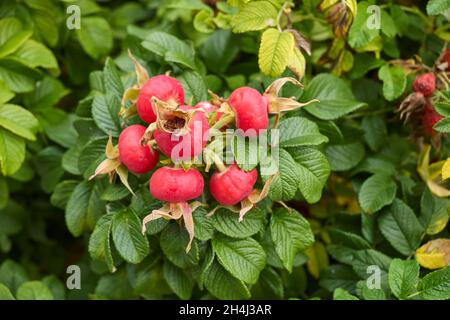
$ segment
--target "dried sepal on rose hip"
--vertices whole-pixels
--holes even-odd
[[[239,221],[243,220],[245,214],[255,206],[259,202],[266,197],[272,180],[272,176],[267,180],[262,191],[253,188],[259,175],[256,168],[249,171],[246,171],[233,164],[227,167],[215,164],[219,168],[212,175],[210,181],[210,192],[214,198],[220,205],[208,214],[213,214],[218,208],[223,207],[235,212],[239,212]],[[235,208],[235,206],[240,203],[240,209]]]
[[[174,162],[183,161],[187,161],[200,154],[206,145],[208,140],[209,124],[207,119],[203,110],[198,111],[195,107],[183,105],[179,106],[179,110],[186,111],[194,110],[191,118],[185,124],[185,119],[176,117],[165,122],[164,127],[167,130],[157,129],[152,133],[158,146],[162,153],[171,158]],[[186,124],[186,127],[184,131],[182,130],[185,125]]]
[[[138,84],[126,90],[122,99],[122,108],[119,114],[125,118],[136,114],[137,113],[143,121],[149,124],[155,122],[157,118],[154,110],[155,106],[150,102],[153,96],[174,106],[184,104],[185,95],[183,87],[178,80],[168,75],[159,75],[149,78],[149,77],[145,69],[129,52],[129,55],[135,65],[135,69],[138,81]],[[131,107],[126,107],[127,101],[131,101]]]
[[[182,161],[189,161],[194,157],[200,155],[207,143],[209,131],[210,127],[203,108],[199,108],[183,105],[175,106],[153,97],[152,100],[157,115],[157,119],[154,123],[150,124],[143,139],[143,143],[148,143],[151,139],[152,135],[161,152],[171,159],[175,163]]]
[[[150,179],[149,186],[149,191],[155,199],[165,202],[164,206],[158,210],[154,210],[143,219],[142,233],[146,233],[146,224],[151,221],[161,218],[172,219],[176,220],[183,218],[184,223],[189,235],[189,242],[185,251],[189,253],[194,236],[194,226],[192,213],[197,207],[202,205],[200,202],[196,201],[188,205],[188,201],[201,197],[204,187],[204,182],[203,177],[199,171],[193,168],[186,170],[181,168],[161,167],[155,171]]]
[[[150,172],[156,165],[159,157],[157,152],[146,145],[141,145],[141,139],[146,129],[144,126],[138,125],[133,125],[124,129],[119,136],[118,146],[113,146],[111,134],[107,143],[105,152],[106,158],[96,169],[94,174],[89,178],[90,180],[101,174],[108,174],[111,182],[115,174],[117,173],[122,183],[133,193],[128,183],[128,171],[138,174],[142,174]]]

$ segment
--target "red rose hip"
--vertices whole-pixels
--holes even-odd
[[[154,172],[149,183],[149,190],[153,197],[161,201],[165,201],[171,203],[185,202],[199,197],[203,193],[204,183],[203,177],[199,171],[192,168],[186,171],[180,168],[161,167]]]
[[[417,76],[413,83],[413,90],[417,92],[421,92],[424,96],[428,96],[432,94],[435,90],[436,84],[436,79],[434,74],[430,72],[431,73],[428,73]]]
[[[268,99],[262,95],[255,89],[248,87],[242,87],[233,91],[228,100],[229,104],[235,113],[235,117],[236,127],[244,131],[244,136],[255,136],[259,134],[259,130],[267,129],[268,125]]]
[[[436,132],[433,128],[434,125],[444,117],[442,116],[436,112],[433,106],[428,102],[427,102],[424,108],[423,119],[422,117],[422,122],[426,135],[430,137],[435,136]]]
[[[235,205],[250,195],[257,180],[258,174],[256,168],[248,172],[241,169],[234,163],[222,172],[218,171],[214,172],[210,181],[210,191],[214,198],[222,205]]]
[[[127,167],[129,171],[139,174],[146,173],[152,170],[156,165],[158,161],[158,153],[147,145],[141,145],[141,139],[145,132],[146,128],[140,125],[131,125],[123,130],[120,135],[118,145],[120,161],[123,164]]]
[[[156,121],[156,115],[153,108],[150,98],[155,97],[165,102],[172,102],[178,105],[180,104],[184,104],[184,91],[178,80],[169,76],[163,75],[157,75],[157,76],[150,78],[143,86],[140,91],[136,104],[138,113],[142,120],[149,124]]]
[[[182,128],[185,124],[184,119],[176,118],[166,123],[166,129],[174,132],[170,133],[160,129],[155,130],[153,134],[157,144],[163,154],[175,161],[182,160],[188,161],[193,157],[199,155],[207,144],[209,126],[208,121],[203,111],[196,111],[188,126],[188,132],[183,135],[176,137],[176,130]],[[190,106],[180,106],[180,109],[187,111],[194,108]]]

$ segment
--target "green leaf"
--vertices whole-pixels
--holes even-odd
[[[105,138],[97,139],[92,140],[87,143],[80,152],[78,162],[78,167],[80,172],[81,172],[85,179],[87,179],[94,173],[96,168],[105,158],[105,148],[107,141],[106,136]]]
[[[95,96],[92,106],[92,116],[95,122],[100,129],[107,134],[111,133],[113,137],[118,137],[121,129],[118,115],[120,108],[120,100],[110,93],[104,95],[99,95]]]
[[[235,161],[238,166],[242,169],[246,171],[250,171],[254,169],[258,165],[260,158],[266,156],[266,154],[262,154],[262,150],[258,149],[258,139],[255,137],[246,137],[240,134],[234,134],[232,138],[231,144],[232,146],[231,150],[234,156]]]
[[[361,293],[365,301],[366,300],[386,300],[386,295],[383,289],[379,288],[372,288],[367,286],[365,282],[366,281],[359,281],[357,285],[357,286]]]
[[[21,22],[17,19],[12,17],[8,17],[0,20],[0,59],[13,53],[26,41],[31,37],[33,33],[32,30],[22,30],[22,26]]]
[[[275,26],[278,12],[272,3],[268,1],[258,1],[256,2],[251,2],[240,8],[238,13],[233,16],[231,23],[233,30],[233,32],[240,33],[251,31],[255,31],[263,29],[269,26]]]
[[[116,99],[121,100],[124,92],[124,88],[120,76],[119,72],[113,60],[109,56],[106,60],[105,65],[103,71],[103,78],[104,88],[106,93],[112,93]]]
[[[270,222],[270,230],[275,249],[285,268],[291,273],[295,256],[300,250],[301,252],[314,243],[314,236],[308,222],[301,214],[294,210],[290,212],[285,209],[277,209],[272,215]]]
[[[250,293],[246,285],[241,281],[235,278],[226,271],[218,262],[214,261],[205,272],[203,276],[204,278],[204,285],[208,291],[216,297],[220,299],[232,300],[246,299],[250,298]]]
[[[308,203],[314,203],[320,200],[323,189],[330,173],[330,166],[324,154],[318,150],[310,147],[297,147],[289,150],[293,158],[296,162],[299,173],[299,179],[297,183],[300,191]]]
[[[76,34],[79,41],[84,51],[90,56],[95,59],[105,56],[110,52],[113,46],[113,35],[110,27],[108,23],[104,18],[100,17],[83,17],[81,20],[81,28],[76,30]]]
[[[15,300],[15,299],[8,287],[7,288],[4,284],[0,283],[0,300]]]
[[[213,33],[208,38],[203,45],[201,49],[201,53],[204,60],[208,69],[215,72],[220,74],[225,72],[236,56],[239,52],[239,48],[230,30],[218,30]]]
[[[50,275],[45,277],[41,280],[43,284],[47,286],[50,290],[55,300],[63,300],[66,298],[65,287],[60,279],[55,275]]]
[[[179,298],[186,300],[190,299],[191,297],[194,286],[194,282],[192,278],[183,270],[173,265],[173,264],[166,260],[164,261],[163,270],[164,278],[167,282],[170,287],[175,293]]]
[[[351,47],[355,49],[361,48],[366,46],[379,35],[379,29],[375,28],[369,28],[369,19],[371,19],[371,13],[367,9],[370,3],[363,1],[358,3],[357,10],[358,13],[355,18],[353,22],[349,31],[348,38],[348,42]]]
[[[5,260],[0,267],[0,282],[7,286],[11,291],[14,294],[19,287],[25,282],[29,280],[26,271],[22,266],[15,262],[11,260]]]
[[[213,249],[221,265],[236,278],[250,284],[255,284],[258,280],[260,272],[264,269],[266,262],[266,255],[263,249],[257,241],[251,238],[239,239],[235,239],[224,237],[220,237],[212,240]]]
[[[63,111],[59,109],[52,108],[48,108],[46,111],[50,114],[47,116],[52,117],[51,122],[44,124],[43,123],[45,132],[49,138],[53,141],[66,148],[70,148],[72,146],[76,143],[76,139],[78,135],[73,125],[73,123],[79,118],[72,114],[67,114]]]
[[[66,208],[65,215],[66,224],[71,234],[77,237],[81,235],[84,230],[93,228],[97,220],[105,211],[105,203],[99,199],[101,191],[99,185],[94,185],[85,181],[83,181],[76,186],[68,201]]]
[[[22,30],[24,31],[19,31],[11,37],[4,43],[0,45],[0,58],[2,58],[12,54],[16,52],[25,42],[29,41],[28,39],[32,36],[33,32],[30,30]],[[53,56],[53,55],[50,51],[50,55]],[[2,23],[2,25],[0,28],[4,27]],[[3,19],[0,23],[4,21]]]
[[[43,283],[39,281],[31,281],[23,283],[18,289],[17,292],[17,300],[53,300],[53,296],[49,288]]]
[[[384,254],[378,251],[371,249],[365,250],[359,250],[354,253],[354,258],[352,264],[353,269],[362,279],[366,279],[375,273],[368,273],[369,267],[372,266],[377,266],[380,270],[381,280],[381,284],[383,288],[388,288],[388,272],[391,261],[391,258]]]
[[[361,125],[364,131],[364,137],[366,142],[373,152],[379,150],[383,146],[386,141],[387,137],[387,130],[385,122],[383,118],[379,116],[367,116],[363,118]]]
[[[293,34],[287,31],[280,32],[278,29],[273,28],[269,28],[262,35],[258,58],[258,63],[262,73],[271,77],[276,77],[281,75],[290,61],[290,58],[293,53],[295,42]]]
[[[58,69],[58,64],[56,59],[52,52],[46,47],[42,44],[34,40],[29,39],[25,42],[11,57],[15,58],[31,68],[41,67],[49,69]]]
[[[420,244],[423,232],[423,228],[412,210],[405,203],[398,199],[395,199],[390,207],[385,210],[379,218],[378,222],[381,231],[384,236],[396,250],[406,256],[413,254]]]
[[[282,299],[284,297],[284,293],[283,280],[279,274],[275,269],[270,267],[266,267],[260,274],[260,278],[257,284],[252,289],[252,297],[258,299],[259,299],[259,296],[255,297],[254,288],[259,285],[261,288],[261,297],[267,298],[268,297],[273,297],[278,299]]]
[[[365,150],[363,144],[359,142],[349,142],[351,143],[328,145],[325,150],[325,153],[333,171],[345,171],[349,170],[353,168],[364,158],[365,154]]]
[[[110,213],[103,216],[98,220],[94,230],[90,237],[88,249],[90,256],[94,259],[106,262],[107,265],[110,272],[114,272],[115,268],[111,250],[110,237],[113,221],[114,214]]]
[[[421,215],[418,217],[427,234],[432,235],[436,234],[440,232],[444,229],[448,222],[450,213],[449,211],[450,207],[450,202],[448,199],[436,197],[430,192],[428,188],[424,188],[421,200]]]
[[[213,220],[211,217],[207,217],[208,211],[204,208],[199,206],[193,213],[193,217],[195,229],[195,238],[200,239],[198,240],[205,241],[209,240],[213,237],[214,231]],[[168,220],[162,219],[157,220],[163,220],[167,221]]]
[[[17,136],[9,131],[4,129],[0,127],[0,166],[2,174],[6,176],[11,175],[17,172],[20,168],[22,164],[25,159],[25,142],[22,137]]]
[[[395,296],[400,299],[407,299],[409,295],[413,294],[416,291],[419,280],[419,275],[420,267],[415,260],[410,260],[406,261],[399,259],[393,259],[391,263],[389,268],[389,272],[388,276],[390,289]]]
[[[4,177],[0,176],[0,209],[2,209],[7,205],[9,198],[9,190],[7,181]]]
[[[341,288],[338,288],[334,291],[333,295],[333,299],[336,300],[359,300],[357,297],[351,294],[347,291]]]
[[[64,172],[61,166],[62,155],[62,151],[58,148],[54,146],[50,146],[38,152],[35,156],[33,160],[34,164],[35,164],[37,173],[42,177],[41,185],[44,191],[48,193],[52,192],[58,183],[62,176]]]
[[[56,104],[65,96],[70,92],[67,88],[65,88],[61,81],[58,80],[49,76],[47,76],[40,80],[36,83],[36,89],[33,91],[25,95],[25,105],[32,107],[34,109],[45,109],[50,107]],[[47,110],[42,110],[43,113]],[[66,114],[63,111],[62,114]],[[54,109],[50,109],[53,111]]]
[[[193,23],[194,28],[198,31],[204,33],[210,33],[214,31],[216,27],[214,23],[213,17],[213,13],[209,8],[205,10],[201,10],[195,15]]]
[[[396,183],[390,176],[383,174],[378,173],[373,175],[369,178],[364,181],[359,192],[358,197],[359,203],[362,209],[367,213],[373,213],[379,210],[385,206],[391,204],[395,197],[397,189]]]
[[[314,103],[303,108],[305,110],[320,119],[327,120],[333,120],[361,108],[367,104],[357,101],[356,101],[350,88],[344,80],[330,74],[319,74],[312,79],[306,86],[300,101],[305,102],[314,99],[319,99],[320,102]]]
[[[38,124],[37,120],[32,113],[25,109],[19,106],[11,104],[0,105],[0,126],[23,138],[34,141],[36,138],[34,134],[37,128]]]
[[[208,99],[207,94],[207,89],[203,79],[197,72],[190,71],[186,71],[176,78],[181,82],[181,83],[185,91],[186,97],[185,96],[186,101],[190,101],[192,98],[192,106],[199,102],[204,101]]]
[[[186,247],[189,241],[189,237],[187,231],[180,226],[174,223],[170,223],[162,232],[160,238],[160,245],[162,250],[167,258],[175,265],[183,269],[197,265],[199,261],[199,256],[198,247],[196,241],[193,240],[191,250],[186,254]]]
[[[11,91],[9,87],[2,81],[0,79],[0,105],[8,101],[13,98],[15,94]]]
[[[401,66],[395,65],[390,65],[386,64],[380,68],[378,73],[378,77],[383,81],[383,95],[387,100],[392,101],[398,98],[404,91],[406,87],[406,76]]]
[[[116,213],[115,212],[112,223],[112,235],[115,246],[120,255],[128,262],[136,264],[142,261],[149,253],[149,245],[146,237],[141,233],[141,221],[131,209],[126,209]]]
[[[320,281],[320,285],[325,288],[332,293],[336,288],[341,288],[351,292],[355,292],[356,283],[360,278],[356,274],[351,267],[344,265],[337,264],[331,266],[327,269],[321,273]]]
[[[318,126],[313,122],[305,118],[297,117],[291,117],[287,119],[280,122],[279,128],[280,132],[279,143],[281,147],[293,147],[300,146],[319,145],[328,142],[328,138],[320,133]]]
[[[381,10],[381,32],[389,38],[390,38],[394,37],[397,33],[397,29],[395,25],[395,23],[391,16],[384,10]]]
[[[358,235],[354,233],[348,232],[335,228],[329,231],[333,244],[342,245],[349,248],[357,250],[369,249],[370,247],[370,243],[368,243],[365,239]]]
[[[443,14],[448,10],[450,9],[450,2],[446,0],[429,0],[426,7],[427,14],[432,16],[436,15]]]
[[[223,208],[217,210],[211,219],[213,223],[215,229],[228,236],[234,238],[246,238],[251,236],[259,232],[263,225],[265,213],[260,208],[255,208],[246,213],[244,221],[239,222],[239,214]]]
[[[446,117],[437,122],[433,127],[435,130],[444,133],[450,133],[450,117]]]
[[[427,300],[443,300],[450,299],[450,265],[442,269],[432,272],[426,275],[420,282],[419,287],[420,297]]]
[[[19,61],[9,58],[0,59],[0,80],[4,82],[13,92],[20,93],[28,92],[34,89],[35,78],[39,75],[35,70],[29,68]]]
[[[142,46],[148,50],[158,55],[163,57],[167,62],[172,62],[180,64],[187,67],[191,69],[196,69],[195,52],[192,47],[176,37],[170,34],[163,32],[158,31],[154,31],[149,34],[142,43]]]
[[[293,198],[300,182],[300,170],[294,159],[292,157],[286,150],[280,148],[279,153],[279,166],[278,171],[273,178],[272,183],[269,190],[269,198],[274,201],[289,200]]]

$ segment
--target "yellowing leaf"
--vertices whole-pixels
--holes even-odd
[[[289,69],[297,75],[298,79],[302,79],[305,73],[305,69],[306,65],[304,56],[303,55],[299,49],[295,47],[292,55],[288,64]]]
[[[430,269],[435,269],[442,268],[450,264],[450,239],[436,239],[428,242],[416,250],[416,259],[419,264],[423,267]]]
[[[319,278],[321,271],[325,269],[329,266],[329,259],[324,245],[320,242],[316,242],[304,252],[308,257],[307,268],[311,275],[315,278]]]
[[[450,178],[450,158],[448,158],[443,165],[441,173],[443,181],[449,178]]]
[[[269,26],[275,26],[278,12],[272,3],[268,1],[257,1],[251,2],[241,7],[236,15],[233,16],[231,23],[234,32],[239,33],[251,31],[261,30]]]
[[[277,77],[283,72],[291,59],[295,43],[294,36],[289,32],[281,32],[273,27],[265,31],[262,36],[259,52],[259,66],[262,72],[268,76]]]
[[[441,172],[443,163],[440,163],[429,165],[430,157],[431,146],[426,144],[419,155],[419,157],[417,166],[417,170],[422,179],[426,182],[428,187],[432,193],[439,197],[450,197],[450,190],[447,189],[434,180],[438,176],[437,172]]]

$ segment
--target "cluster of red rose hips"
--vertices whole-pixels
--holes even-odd
[[[436,136],[436,132],[433,128],[434,125],[444,117],[436,112],[432,100],[433,95],[435,92],[437,83],[436,74],[443,73],[450,70],[450,49],[447,49],[439,60],[437,64],[436,72],[430,72],[418,75],[414,80],[412,86],[414,92],[405,99],[400,106],[399,110],[401,113],[401,117],[405,117],[408,122],[410,113],[418,111],[421,113],[421,126],[423,129],[423,133],[428,137],[432,137]],[[448,78],[444,77],[440,82],[448,82]]]
[[[287,82],[302,85],[293,78],[285,78],[277,80],[262,94],[255,89],[248,87],[242,87],[233,91],[227,100],[210,93],[214,97],[209,101],[203,101],[194,106],[185,105],[185,92],[178,80],[167,75],[159,75],[149,78],[143,68],[136,66],[140,87],[134,87],[138,93],[137,98],[133,101],[138,115],[149,127],[137,124],[126,127],[120,134],[117,147],[113,147],[111,137],[106,149],[107,159],[99,165],[94,175],[108,173],[111,179],[114,171],[118,173],[123,183],[131,190],[119,169],[127,170],[136,174],[144,174],[153,170],[157,165],[160,153],[171,159],[174,164],[160,167],[152,173],[149,183],[149,191],[154,198],[164,202],[164,206],[145,217],[143,223],[143,233],[147,222],[160,218],[175,219],[183,218],[187,230],[190,236],[189,249],[194,233],[192,213],[201,203],[196,201],[190,204],[186,203],[199,197],[203,194],[205,182],[202,173],[191,165],[190,160],[202,153],[209,139],[209,131],[213,128],[220,129],[233,123],[235,127],[242,130],[244,136],[254,136],[267,129],[269,124],[269,113],[277,113],[305,105],[288,98],[278,98],[279,89]],[[240,218],[268,193],[266,187],[261,192],[253,189],[259,175],[257,170],[244,171],[234,163],[226,165],[219,160],[209,182],[210,193],[220,206],[224,206],[240,212]],[[243,207],[239,210],[233,207],[239,203]]]

